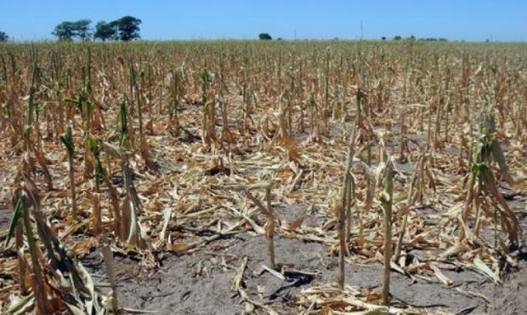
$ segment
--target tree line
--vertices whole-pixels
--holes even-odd
[[[8,41],[9,37],[5,32],[1,31],[0,32],[0,42],[3,42]]]
[[[57,25],[52,33],[59,41],[71,41],[77,39],[83,41],[87,41],[92,39],[104,41],[113,40],[129,41],[140,38],[140,26],[142,22],[140,19],[132,16],[125,16],[109,22],[101,21],[96,24],[94,29],[91,28],[91,20],[87,19],[83,19],[76,21],[64,21]]]
[[[83,19],[76,21],[64,21],[57,25],[52,33],[59,41],[71,41],[76,40],[87,41],[91,39],[105,41],[128,41],[140,38],[140,30],[141,20],[132,16],[125,16],[109,22],[104,21],[100,21],[95,25],[95,29],[91,29],[91,20],[87,19]],[[397,34],[391,39],[395,41],[432,41],[447,42],[447,38],[435,38],[431,37],[425,38],[417,38],[413,35],[405,38]],[[261,40],[273,40],[272,36],[268,33],[261,33],[257,36]],[[4,32],[0,30],[0,42],[5,42],[9,40],[9,36]],[[388,40],[384,35],[381,38],[382,41]],[[282,40],[282,38],[277,38],[277,40]],[[486,42],[490,42],[487,38]],[[333,40],[339,40],[337,38]]]
[[[435,38],[431,37],[425,38],[417,38],[413,35],[410,36],[406,38],[401,37],[403,36],[397,35],[393,37],[393,40],[397,41],[401,40],[416,41],[414,40],[421,41],[435,41],[446,42],[449,41],[445,38]],[[386,41],[386,37],[383,36],[381,39],[384,41],[385,39]]]

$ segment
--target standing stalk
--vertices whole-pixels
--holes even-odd
[[[272,209],[270,199],[270,192],[271,186],[269,185],[266,190],[266,207],[247,190],[246,193],[247,197],[267,216],[267,221],[265,225],[265,229],[266,237],[268,241],[268,245],[269,257],[271,268],[276,269],[277,266],[275,261],[274,240],[274,233],[276,217]]]
[[[348,237],[346,231],[346,221],[350,226],[351,222],[345,217],[350,215],[351,198],[353,181],[351,171],[354,153],[353,142],[355,135],[355,130],[354,130],[349,147],[346,168],[343,181],[343,185],[341,199],[341,203],[338,209],[337,227],[339,239],[339,266],[337,278],[338,285],[341,290],[344,289],[345,277],[345,262],[344,257],[348,251],[346,241]]]
[[[39,250],[34,237],[32,229],[29,210],[24,199],[21,195],[19,200],[22,204],[23,221],[30,253],[32,265],[32,272],[31,276],[32,280],[32,288],[35,296],[38,312],[39,315],[49,314],[49,310],[43,275],[38,256],[38,252]]]
[[[72,213],[75,220],[77,220],[78,216],[77,206],[76,199],[75,180],[74,171],[74,152],[75,148],[73,140],[72,132],[71,127],[68,127],[65,135],[61,136],[61,140],[66,148],[68,153],[69,175],[70,187],[71,197],[71,201]]]
[[[106,272],[112,291],[112,297],[111,304],[112,310],[115,315],[119,313],[118,299],[117,292],[117,284],[115,279],[114,270],[113,256],[109,244],[104,244],[102,250]],[[102,240],[106,243],[109,242],[105,239]]]
[[[392,211],[393,189],[393,163],[389,160],[386,165],[384,181],[384,190],[381,196],[380,200],[382,204],[384,212],[384,267],[383,282],[382,297],[384,305],[389,305],[390,301],[390,269],[392,250]]]
[[[266,189],[266,197],[267,215],[268,217],[266,229],[266,234],[268,238],[268,249],[270,257],[270,262],[272,269],[276,269],[277,267],[275,259],[274,242],[275,219],[273,210],[272,210],[270,193],[271,189],[271,184]]]

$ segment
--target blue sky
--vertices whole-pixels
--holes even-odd
[[[141,35],[145,39],[253,39],[261,32],[268,32],[274,37],[306,39],[329,39],[337,37],[343,39],[358,39],[361,35],[361,20],[364,39],[377,39],[383,36],[390,38],[396,35],[408,36],[413,34],[417,37],[443,37],[453,40],[481,41],[490,38],[501,41],[527,41],[527,0],[521,0],[399,0],[372,0],[368,1],[342,0],[225,0],[221,1],[203,0],[84,0],[0,0],[0,30],[19,40],[31,40],[50,39],[54,26],[62,21],[89,18],[95,23],[100,20],[111,20],[124,15],[133,15],[143,20]]]

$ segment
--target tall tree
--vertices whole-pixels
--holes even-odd
[[[87,19],[83,19],[77,21],[73,23],[74,31],[74,35],[78,37],[81,41],[86,41],[90,39],[92,34],[91,33],[90,28],[91,20]]]
[[[54,35],[61,41],[70,41],[77,38],[83,41],[89,40],[91,36],[90,27],[91,22],[88,18],[76,21],[65,21],[57,25],[52,33]]]
[[[118,35],[120,40],[124,41],[128,41],[141,38],[139,33],[140,29],[141,20],[132,16],[125,16],[113,22],[117,23],[118,31]]]
[[[52,33],[55,36],[61,41],[69,41],[73,40],[74,34],[74,23],[69,21],[65,21],[57,25]]]
[[[1,31],[0,32],[0,42],[4,42],[8,41],[9,37],[5,32]]]
[[[260,33],[259,35],[259,39],[262,40],[272,40],[271,34],[270,36],[268,33]]]
[[[101,22],[98,22],[95,28],[94,38],[99,39],[103,41],[110,40],[117,40],[118,38],[118,24],[114,21],[108,23],[104,21],[99,21]]]

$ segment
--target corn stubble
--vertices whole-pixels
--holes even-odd
[[[365,310],[394,313],[420,312],[412,306],[390,306],[390,280],[393,269],[413,277],[437,277],[443,284],[453,283],[441,272],[439,263],[448,262],[464,268],[476,268],[499,284],[505,272],[515,266],[523,238],[521,223],[525,215],[508,201],[524,197],[527,191],[527,108],[525,50],[522,45],[485,46],[468,44],[415,43],[279,42],[170,43],[76,44],[0,45],[0,145],[2,149],[0,179],[12,187],[1,191],[2,202],[13,210],[11,225],[0,233],[6,249],[15,253],[0,257],[0,268],[11,276],[0,293],[0,313],[18,314],[32,310],[38,314],[66,313],[103,314],[125,310],[118,300],[113,251],[136,254],[143,268],[156,271],[166,251],[184,255],[206,250],[208,244],[243,233],[261,235],[266,240],[270,274],[283,280],[289,274],[311,274],[283,261],[275,247],[282,237],[320,243],[336,256],[336,283],[306,284],[294,298],[292,313],[340,313]],[[346,270],[371,262],[383,263],[382,290],[378,293],[345,279]],[[244,288],[244,273],[252,257],[241,257],[232,288],[247,308],[276,315],[274,308]],[[99,289],[78,260],[95,249],[101,250],[111,291]],[[307,208],[302,214],[288,221],[278,218],[293,205]],[[319,219],[315,225],[304,224],[310,215]],[[264,192],[263,202],[256,192]],[[429,249],[416,254],[413,249]]]

